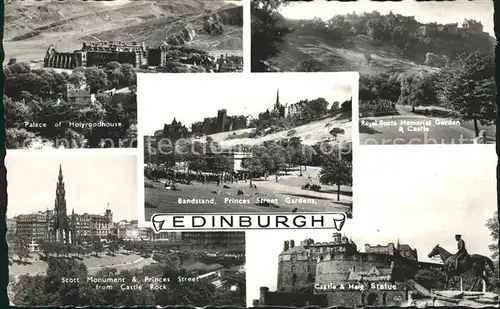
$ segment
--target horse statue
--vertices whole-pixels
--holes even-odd
[[[428,257],[431,258],[435,256],[439,256],[443,262],[443,267],[446,277],[445,289],[447,289],[449,280],[452,277],[460,276],[465,273],[471,271],[475,277],[474,283],[469,291],[473,290],[477,284],[480,277],[486,284],[486,289],[490,285],[489,281],[485,274],[486,268],[489,267],[494,272],[494,264],[492,260],[485,256],[476,254],[468,255],[464,258],[460,259],[456,265],[453,254],[438,245],[436,245],[429,254]]]

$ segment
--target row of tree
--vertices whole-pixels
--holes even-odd
[[[35,240],[38,245],[38,250],[47,258],[53,256],[60,257],[79,257],[93,253],[97,256],[102,252],[107,251],[113,255],[124,245],[123,241],[115,235],[111,234],[106,237],[105,243],[102,241],[100,237],[82,236],[77,238],[75,242],[70,243],[47,241],[44,239]],[[31,257],[30,250],[30,241],[26,237],[16,234],[9,237],[7,240],[9,244],[9,260],[17,260],[22,261]]]
[[[78,88],[84,85],[88,86],[90,92],[95,94],[99,92],[111,89],[117,89],[135,86],[137,83],[136,70],[131,64],[121,64],[117,62],[110,62],[104,68],[90,67],[82,67],[76,68],[70,75],[65,71],[60,73],[52,69],[32,69],[28,63],[18,62],[3,67],[6,77],[4,94],[9,97],[15,100],[32,99],[39,101],[55,100],[62,97],[66,92],[68,83]],[[31,96],[26,96],[25,92],[28,92]]]

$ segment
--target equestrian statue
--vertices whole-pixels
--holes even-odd
[[[454,236],[457,243],[457,253],[453,254],[438,245],[435,246],[427,257],[431,258],[435,256],[439,256],[443,262],[443,267],[446,277],[445,289],[447,289],[449,280],[452,277],[460,276],[465,273],[470,272],[474,275],[475,279],[474,283],[469,291],[473,290],[477,284],[479,279],[483,279],[486,284],[486,289],[490,285],[489,281],[486,275],[485,276],[487,266],[494,272],[494,264],[492,260],[486,256],[475,254],[469,255],[466,249],[464,240],[458,234]]]

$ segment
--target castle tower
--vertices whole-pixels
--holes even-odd
[[[222,109],[218,111],[217,118],[217,128],[218,132],[224,132],[225,125],[227,116],[227,111],[226,109]]]
[[[57,185],[56,188],[56,193],[54,213],[55,213],[54,228],[54,234],[56,242],[60,242],[69,243],[69,228],[67,212],[65,196],[65,189],[62,171],[62,166],[60,165]]]

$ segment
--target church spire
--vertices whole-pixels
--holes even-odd
[[[276,106],[277,108],[280,104],[279,99],[279,89],[277,89],[276,102]]]

